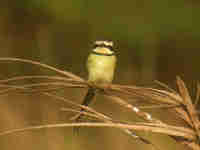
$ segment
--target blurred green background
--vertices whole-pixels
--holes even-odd
[[[51,65],[60,69],[72,72],[84,78],[87,77],[85,63],[93,41],[98,40],[113,40],[118,54],[118,65],[115,78],[114,83],[126,84],[151,85],[153,80],[159,80],[168,84],[172,87],[175,87],[175,75],[179,75],[188,83],[190,91],[194,91],[194,82],[200,79],[200,71],[199,67],[200,63],[200,21],[199,17],[200,11],[200,2],[196,0],[165,0],[161,1],[157,0],[138,0],[116,1],[112,0],[108,1],[104,0],[99,1],[85,0],[62,0],[58,1],[36,0],[22,0],[18,1],[8,0],[1,2],[0,8],[0,57],[13,57],[24,58],[39,61]],[[74,137],[71,128],[63,129],[47,129],[39,131],[25,132],[7,136],[0,137],[0,150],[23,150],[27,149],[34,150],[42,150],[46,149],[51,150],[62,150],[71,149],[75,150],[94,149],[114,149],[118,150],[127,149],[151,149],[151,147],[133,139],[116,129],[82,129],[79,137]],[[25,126],[53,123],[66,122],[72,115],[59,111],[65,105],[56,101],[52,101],[48,98],[37,94],[24,94],[9,93],[9,95],[1,96],[0,107],[0,127],[1,131],[9,129],[27,127]],[[0,63],[1,70],[0,74],[0,78],[3,79],[14,76],[25,75],[40,74],[51,75],[52,73],[34,66],[17,63]],[[99,96],[96,102],[91,105],[99,111],[107,113],[117,119],[122,118],[129,120],[136,118],[128,111],[124,110],[108,100],[98,100],[103,98]],[[143,133],[144,136],[151,137],[153,143],[159,143],[160,149],[183,149],[183,146],[176,145],[174,141],[164,136]],[[76,89],[65,89],[61,93],[80,103],[86,91]],[[173,119],[166,115],[166,120]]]

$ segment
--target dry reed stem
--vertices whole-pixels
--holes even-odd
[[[198,136],[198,140],[200,140],[200,131],[199,126],[198,126],[200,122],[199,119],[198,115],[196,114],[198,114],[193,104],[192,105],[192,101],[188,91],[184,83],[180,78],[181,77],[177,77],[177,82],[180,93],[184,101],[184,103],[186,107],[187,111],[189,115],[189,119],[190,118],[193,129],[197,131],[196,132]]]
[[[197,89],[195,103],[194,102],[195,106],[197,106],[200,99],[200,83],[198,81],[197,85]]]
[[[192,130],[188,129],[180,128],[168,125],[164,127],[165,126],[160,126],[152,124],[136,123],[134,124],[133,122],[131,125],[127,124],[117,123],[91,123],[85,122],[83,123],[71,123],[53,124],[42,125],[36,126],[32,126],[25,128],[15,129],[1,132],[0,135],[0,136],[4,135],[11,134],[18,132],[20,132],[37,129],[49,128],[66,127],[76,127],[80,126],[85,127],[110,127],[124,129],[129,129],[141,131],[157,133],[160,133],[172,136],[176,136],[189,139],[189,140],[193,140],[196,138],[195,135]],[[175,130],[175,129],[179,129],[180,130]]]
[[[43,64],[39,62],[26,59],[17,58],[7,57],[2,57],[1,56],[0,61],[5,61],[12,62],[10,61],[16,62],[20,62],[27,63],[39,66],[43,68],[45,68],[56,72],[60,74],[66,76],[64,77],[69,77],[73,79],[76,79],[78,81],[84,81],[83,79],[69,72],[63,71],[54,67],[44,64]]]

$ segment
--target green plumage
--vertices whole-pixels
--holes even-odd
[[[111,83],[113,79],[114,75],[114,72],[116,64],[116,56],[114,55],[109,56],[99,55],[91,53],[88,58],[87,64],[88,76],[88,80],[89,82],[98,83]]]
[[[87,63],[88,77],[88,81],[92,83],[93,84],[101,84],[101,83],[105,84],[109,83],[108,84],[112,82],[114,75],[115,68],[116,64],[116,57],[112,51],[109,48],[105,47],[96,47],[93,51],[88,57]],[[91,101],[92,101],[95,94],[96,89],[92,88],[89,88],[87,93],[83,101],[82,105],[88,106]],[[77,123],[78,122],[81,120],[82,116],[82,114],[80,114],[76,119]],[[81,109],[81,111],[84,111],[84,109]],[[96,53],[93,53],[94,52]]]

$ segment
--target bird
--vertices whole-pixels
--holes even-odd
[[[93,48],[90,53],[88,57],[86,65],[88,73],[88,82],[92,84],[108,84],[112,83],[114,76],[116,66],[117,58],[115,52],[113,48],[113,42],[111,41],[95,41],[93,45]],[[94,97],[96,93],[96,89],[95,88],[91,86],[88,90],[86,95],[83,100],[82,105],[87,106],[90,104]],[[83,114],[79,113],[77,117],[75,119],[76,122],[80,122],[80,121],[83,116]],[[84,112],[84,111],[83,107],[80,111],[80,112]],[[78,129],[77,127],[75,130]]]

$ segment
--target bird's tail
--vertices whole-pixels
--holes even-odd
[[[89,105],[95,95],[95,89],[93,88],[89,88],[87,93],[83,101],[82,105],[87,106]],[[84,109],[81,109],[82,112]]]
[[[95,89],[93,88],[89,88],[87,93],[82,103],[82,105],[87,106],[90,104],[93,99],[95,95]],[[75,122],[80,122],[83,116],[84,115],[80,113],[80,115],[79,113],[77,117],[76,115]],[[77,133],[79,128],[77,127],[78,128],[74,128],[75,132],[77,131]],[[85,110],[83,108],[79,111],[81,112],[84,112]]]

